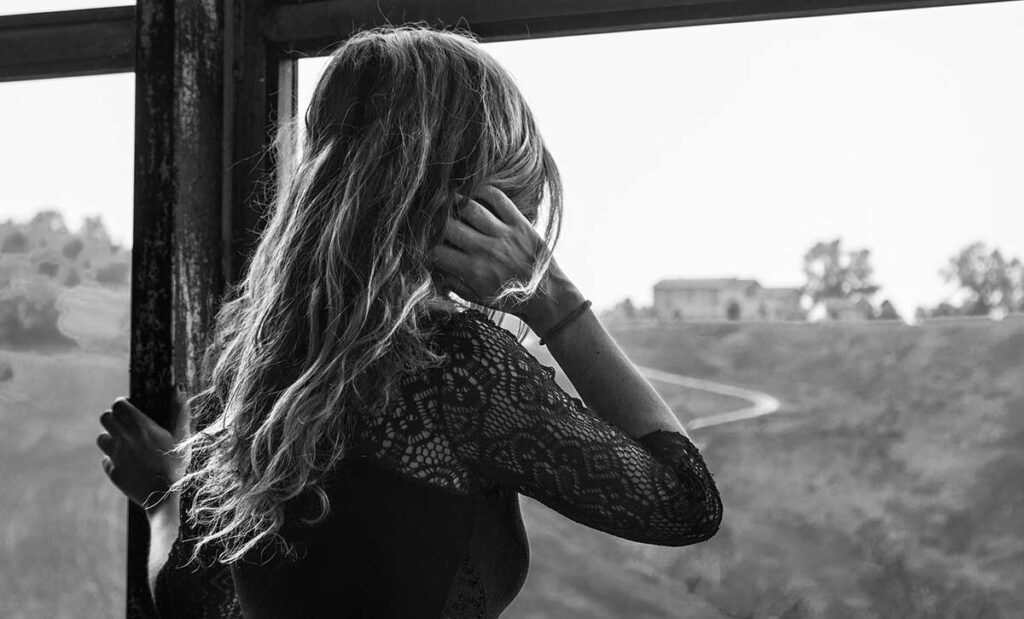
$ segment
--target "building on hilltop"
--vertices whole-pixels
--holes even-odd
[[[684,278],[661,280],[654,285],[654,313],[661,320],[695,321],[754,320],[806,320],[807,314],[801,304],[802,292],[800,288],[777,288],[761,286],[757,280],[737,278]]]

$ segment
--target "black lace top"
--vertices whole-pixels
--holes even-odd
[[[163,617],[217,617],[246,616],[318,616],[327,608],[344,617],[496,617],[515,598],[525,581],[530,551],[519,511],[518,493],[529,495],[575,521],[625,539],[666,546],[690,545],[714,536],[723,515],[718,490],[696,446],[683,434],[661,430],[633,439],[592,412],[554,382],[554,370],[541,364],[508,332],[474,309],[447,316],[436,341],[450,356],[450,363],[404,380],[391,408],[360,422],[359,438],[327,486],[333,512],[328,521],[311,528],[293,530],[305,555],[292,564],[243,562],[224,566],[179,568],[191,552],[190,538],[196,536],[184,519],[189,497],[182,496],[182,529],[165,567],[157,576],[155,599]]]

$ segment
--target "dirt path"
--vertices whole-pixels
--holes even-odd
[[[676,374],[637,365],[638,370],[648,379],[686,388],[702,390],[718,394],[747,400],[751,406],[729,411],[695,418],[685,422],[687,429],[698,429],[757,417],[774,413],[780,409],[782,403],[776,398],[766,393],[725,384]]]

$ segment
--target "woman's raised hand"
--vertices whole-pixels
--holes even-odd
[[[173,433],[166,430],[122,396],[112,403],[111,408],[100,416],[100,421],[106,432],[97,436],[97,445],[103,451],[102,466],[112,483],[133,502],[149,510],[153,509],[165,498],[168,487],[183,476],[186,464],[185,458],[168,452],[176,443],[187,436],[189,425],[189,414],[186,394],[179,389],[172,388],[172,417],[176,422],[176,429]]]
[[[521,308],[507,302],[497,305],[493,303],[493,299],[505,283],[513,279],[525,283],[530,280],[535,263],[540,257],[544,248],[543,238],[510,199],[499,189],[486,184],[480,191],[477,197],[488,204],[490,208],[471,198],[457,215],[450,218],[446,224],[443,242],[433,249],[430,256],[440,278],[448,288],[466,300],[514,314]]]

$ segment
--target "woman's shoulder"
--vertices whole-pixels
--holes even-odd
[[[477,342],[503,346],[518,345],[518,341],[511,332],[498,324],[483,312],[473,308],[465,308],[451,311],[438,316],[439,329],[437,333],[440,337],[463,342]]]
[[[474,308],[466,308],[445,318],[437,332],[437,337],[442,352],[447,353],[453,364],[463,366],[492,365],[505,366],[511,364],[525,370],[525,365],[532,356],[509,329],[502,326],[486,314]]]
[[[543,364],[528,350],[510,330],[498,324],[483,312],[472,308],[466,308],[447,317],[439,332],[446,351],[451,355],[451,364],[461,366],[485,366],[490,373],[523,379],[535,378],[544,383],[553,381],[556,374],[554,369]]]

